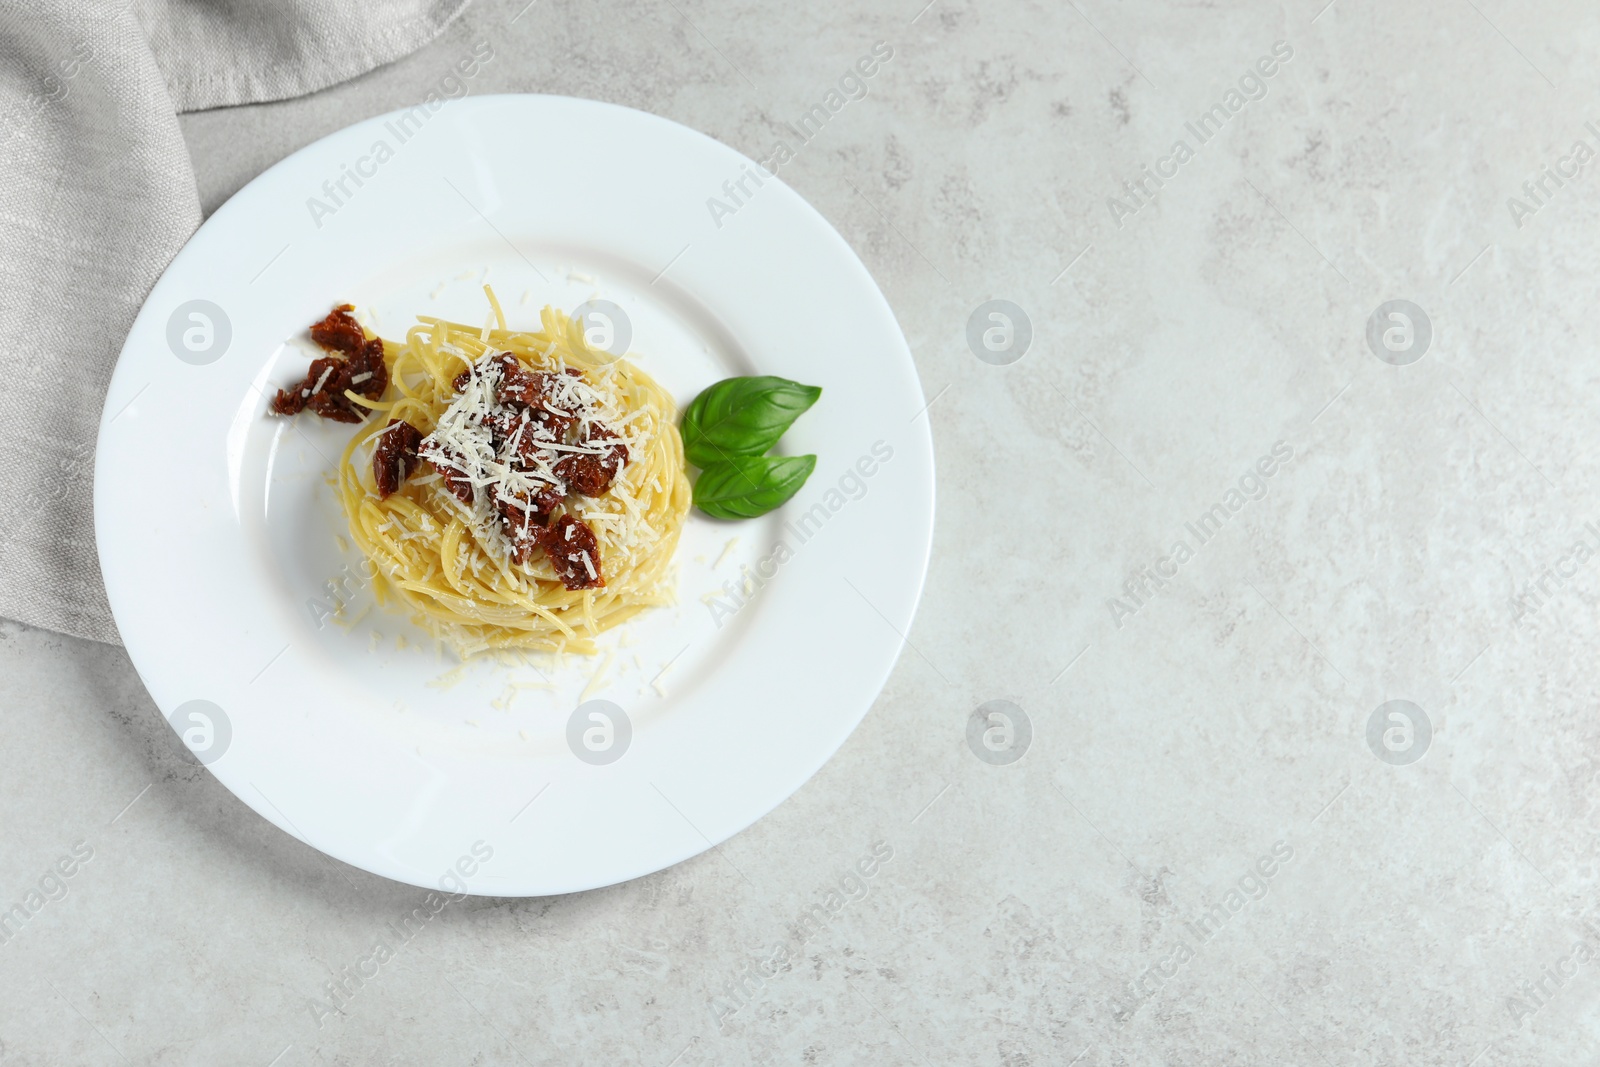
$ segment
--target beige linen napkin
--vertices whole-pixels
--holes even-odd
[[[101,4],[70,0],[13,0],[0,9],[0,617],[106,642],[119,641],[105,598],[94,545],[91,491],[95,437],[110,371],[138,309],[158,276],[201,221],[193,170],[176,120],[177,112],[287,98],[321,89],[394,60],[436,37],[468,0],[153,0]]]

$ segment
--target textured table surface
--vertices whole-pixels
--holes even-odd
[[[938,528],[924,603],[892,681],[840,754],[788,803],[714,852],[634,883],[565,898],[426,904],[426,893],[342,866],[268,826],[182,751],[120,650],[0,626],[0,899],[45,902],[0,948],[0,1064],[681,1064],[1518,1064],[1592,1061],[1600,1035],[1596,669],[1600,507],[1586,486],[1597,465],[1596,192],[1600,11],[1568,2],[1167,3],[781,5],[722,0],[647,0],[599,5],[478,3],[438,42],[397,65],[310,99],[185,117],[208,211],[282,155],[354,120],[421,100],[478,41],[495,50],[471,89],[601,97],[688,123],[758,159],[881,41],[894,53],[782,169],[875,273],[911,342],[931,405],[939,465]],[[981,306],[994,299],[1020,307],[1032,329],[1006,332]],[[1016,705],[1011,732],[972,715],[992,700]],[[419,905],[427,920],[405,941],[389,931]],[[350,991],[330,1015],[327,982]]]

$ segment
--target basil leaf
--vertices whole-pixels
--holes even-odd
[[[736,519],[756,517],[775,509],[793,497],[813,472],[816,462],[815,454],[796,457],[757,456],[729,458],[707,465],[696,480],[693,493],[695,505],[713,518]]]
[[[817,401],[822,389],[773,376],[731,377],[706,388],[689,406],[683,417],[682,428],[686,459],[704,469],[717,462],[740,456],[759,456],[770,450],[796,419]]]

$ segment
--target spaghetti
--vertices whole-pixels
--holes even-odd
[[[595,637],[648,609],[673,601],[672,559],[691,498],[673,399],[632,362],[588,345],[580,323],[547,306],[537,330],[511,330],[487,285],[493,323],[480,328],[423,316],[401,343],[349,338],[350,363],[381,343],[385,385],[379,395],[347,367],[324,368],[298,392],[281,392],[273,408],[347,408],[371,413],[344,450],[337,471],[337,495],[356,544],[376,565],[375,590],[380,603],[395,601],[429,632],[464,656],[502,648],[593,654]]]

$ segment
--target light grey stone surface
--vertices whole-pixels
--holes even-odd
[[[424,894],[327,860],[260,820],[183,753],[120,651],[12,626],[0,632],[0,898],[19,901],[75,844],[94,855],[0,951],[0,1064],[392,1064],[696,1063],[1501,1065],[1592,1062],[1599,1038],[1597,569],[1570,546],[1599,543],[1596,317],[1596,161],[1534,198],[1520,189],[1595,135],[1600,11],[1573,3],[1157,3],[792,5],[669,0],[478,3],[438,42],[405,61],[310,99],[185,117],[208,211],[282,155],[354,120],[420,99],[477,40],[496,50],[472,91],[537,91],[603,98],[689,123],[755,157],[880,40],[894,57],[782,172],[839,229],[877,276],[914,347],[940,457],[938,529],[927,591],[908,649],[878,703],[837,757],[787,804],[716,851],[637,882],[568,898],[450,904],[323,1025],[308,1005]],[[1021,361],[993,367],[967,349],[967,317],[993,297],[1025,308],[1035,336]],[[968,717],[996,698],[1023,707],[1034,734],[1021,761],[993,766],[968,750]],[[1420,361],[1394,367],[1367,346],[1367,318],[1395,298],[1423,308],[1433,337]],[[1414,701],[1433,734],[1413,763],[1368,744],[1369,718],[1388,700]],[[1205,145],[1186,128],[1281,40],[1294,53]],[[790,929],[876,841],[893,855],[803,948]],[[1182,138],[1194,152],[1148,207],[1122,190]],[[719,1024],[719,1000],[783,943],[794,958]],[[1234,512],[1226,495],[1279,442],[1293,454]],[[1122,588],[1182,539],[1194,553],[1162,587]],[[1187,526],[1220,501],[1227,521],[1204,544]]]

